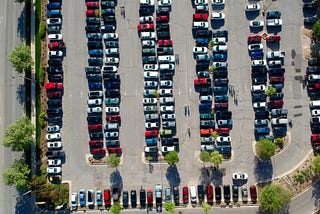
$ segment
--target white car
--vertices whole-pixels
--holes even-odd
[[[59,159],[48,159],[47,161],[47,165],[50,166],[60,166],[62,163],[63,162]]]
[[[161,63],[174,63],[175,61],[175,57],[172,55],[165,55],[161,56],[158,56],[158,62]]]
[[[214,45],[213,48],[213,52],[227,52],[228,48],[227,49],[227,45]]]
[[[175,151],[175,146],[162,146],[162,147],[161,149],[162,153],[167,153],[171,151]]]
[[[156,96],[157,90],[153,89],[145,89],[144,92],[144,96],[147,97],[153,96],[154,98]]]
[[[211,1],[212,5],[218,5],[216,6],[220,5],[224,5],[225,4],[225,0],[213,0]]]
[[[162,116],[162,120],[172,120],[176,119],[176,118],[175,114],[162,114],[161,118]]]
[[[216,13],[218,12],[212,12],[211,17],[211,19],[216,20],[224,20],[225,18],[225,14],[221,12]]]
[[[271,67],[282,66],[282,61],[280,60],[272,60],[268,62],[268,66]]]
[[[115,57],[105,57],[105,63],[110,64],[118,64],[119,62],[119,58]]]
[[[47,174],[60,174],[62,170],[61,167],[47,167]]]
[[[193,47],[193,53],[196,54],[206,54],[208,52],[208,48],[206,47]]]
[[[208,13],[209,9],[208,5],[197,5],[196,7],[196,11],[202,11],[200,12],[207,11]]]
[[[171,0],[159,0],[158,3],[159,8],[160,7],[165,6],[171,6]]]
[[[87,102],[89,106],[95,106],[100,105],[98,106],[102,105],[102,99],[89,99]]]
[[[160,109],[161,113],[166,112],[174,112],[174,106],[161,106]]]
[[[260,27],[263,27],[264,23],[263,21],[257,20],[252,20],[254,21],[250,21],[250,27],[258,27],[256,28]]]
[[[144,17],[140,17],[139,20],[140,23],[150,23],[148,22],[152,23],[153,21],[153,16],[142,16]]]
[[[91,107],[93,108],[89,108],[87,109],[87,113],[101,113],[102,112],[102,108],[100,107]]]
[[[48,40],[51,41],[59,40],[63,40],[63,38],[62,34],[49,34],[48,36]]]
[[[159,66],[156,64],[144,64],[144,70],[149,71],[147,70],[156,71],[159,69]]]
[[[255,85],[251,86],[251,91],[254,92],[261,92],[266,90],[266,86],[264,85]]]
[[[160,71],[165,70],[169,70],[173,71],[175,68],[175,67],[173,63],[169,63],[167,64],[161,64],[159,65],[159,69]]]
[[[173,94],[173,90],[171,89],[160,89],[159,92],[160,96],[172,96]]]
[[[217,143],[230,142],[231,142],[231,137],[229,136],[218,136],[216,139]]]
[[[119,113],[120,110],[119,107],[106,107],[105,110],[106,113],[109,114],[114,114]]]
[[[160,83],[160,87],[167,87],[171,88],[173,86],[173,82],[170,80],[161,80]]]
[[[156,81],[145,81],[144,83],[144,87],[147,88],[157,88],[158,86],[158,82]]]
[[[53,142],[47,142],[47,148],[50,149],[61,149],[62,147],[62,142],[60,141],[57,141]]]
[[[282,19],[267,19],[266,24],[266,25],[271,27],[272,26],[281,26],[282,24]]]
[[[143,104],[146,105],[156,105],[157,103],[157,99],[155,98],[144,98],[143,100]]]
[[[204,5],[204,6],[208,5],[208,0],[194,0],[194,4],[197,6],[200,5]]]
[[[119,49],[117,48],[107,48],[105,51],[106,55],[120,54],[119,53]]]
[[[75,192],[74,191],[71,195],[71,204],[72,208],[77,208],[78,206],[78,194]]]
[[[246,4],[246,9],[244,10],[249,11],[257,11],[261,9],[259,8],[261,8],[259,4],[248,4],[247,6]]]
[[[145,124],[145,128],[148,129],[158,129],[159,127],[159,123],[157,122],[146,122]]]
[[[46,139],[47,141],[60,140],[61,138],[61,137],[60,133],[54,133],[50,134],[46,134]]]
[[[48,26],[55,25],[61,25],[62,23],[62,19],[60,18],[48,18],[46,22]]]
[[[212,65],[213,66],[217,68],[225,68],[229,65],[228,64],[227,62],[213,62]]]
[[[215,148],[214,145],[201,145],[201,151],[214,151]]]
[[[255,51],[262,50],[263,49],[263,45],[261,44],[251,44],[249,45],[248,46],[248,50],[251,51]]]
[[[155,32],[141,32],[140,35],[140,39],[155,39],[156,35]]]
[[[200,96],[200,102],[211,102],[212,100],[212,96],[210,95],[202,95],[204,96]]]
[[[200,60],[203,61],[201,60],[209,61],[211,58],[212,57],[208,54],[200,54],[196,56],[195,58],[196,60]]]
[[[105,138],[115,138],[119,137],[119,132],[105,132]]]
[[[169,103],[174,103],[174,97],[160,97],[159,102],[160,100],[160,105],[165,105]]]
[[[253,103],[253,108],[255,109],[266,108],[266,102],[257,102]]]
[[[225,44],[226,42],[226,38],[224,37],[216,37],[212,39],[212,40],[215,45],[221,44]]]
[[[142,40],[142,47],[154,47],[155,45],[155,41],[153,40]]]
[[[154,6],[154,0],[140,0],[140,6]]]
[[[314,116],[320,116],[320,109],[315,109],[311,111],[311,115]]]
[[[58,125],[54,125],[52,126],[48,126],[47,128],[47,132],[50,132],[48,133],[52,132],[56,132],[60,131],[60,126]]]
[[[266,66],[267,64],[266,60],[252,60],[251,65],[256,67],[257,66]]]
[[[103,35],[103,39],[106,40],[117,40],[118,38],[118,34],[116,33],[104,33]]]
[[[155,71],[146,71],[148,72],[144,72],[144,78],[147,79],[152,79],[159,78],[159,72]]]
[[[63,56],[63,52],[61,51],[48,51],[48,56],[51,57],[62,57]]]
[[[247,180],[248,178],[248,174],[246,173],[233,173],[232,176],[233,180]]]
[[[196,21],[194,22],[193,23],[193,28],[198,29],[208,29],[209,24],[207,23],[209,22],[201,21]]]
[[[309,74],[308,77],[308,81],[316,81],[320,80],[320,75],[318,74]]]

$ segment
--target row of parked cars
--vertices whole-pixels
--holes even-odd
[[[255,139],[258,140],[266,138],[272,140],[276,137],[283,137],[286,135],[288,122],[287,115],[288,111],[282,108],[284,104],[283,99],[284,95],[282,91],[284,87],[284,74],[285,70],[282,66],[285,55],[285,52],[279,51],[267,51],[266,60],[264,58],[263,46],[262,41],[262,36],[255,34],[248,35],[248,49],[251,60],[251,66],[252,84],[251,88],[253,109],[255,113],[255,118],[254,122],[255,130],[254,128]],[[276,35],[269,35],[265,38],[268,46],[272,47],[280,46],[277,44],[280,40],[280,36]],[[267,19],[281,19],[281,11],[267,11],[266,15]],[[274,90],[268,98],[266,94],[267,87],[272,88]],[[269,110],[271,113],[271,123],[273,136],[270,136],[270,130],[269,124],[270,120],[269,115]],[[269,75],[269,83],[267,80]]]
[[[140,36],[142,48],[142,60],[144,71],[144,92],[143,105],[145,116],[145,135],[146,145],[144,149],[145,155],[157,158],[158,156],[158,137],[160,134],[161,144],[161,151],[162,155],[166,155],[169,151],[177,151],[177,139],[172,138],[176,132],[176,121],[174,100],[173,93],[173,78],[175,70],[175,57],[173,51],[173,41],[171,40],[169,23],[170,19],[171,4],[171,0],[161,1],[157,1],[156,18],[153,17],[155,5],[153,1],[140,0],[140,7],[139,12],[140,16],[137,28]]]
[[[195,12],[193,15],[193,35],[195,35],[196,45],[193,49],[194,58],[196,59],[196,69],[197,77],[194,81],[194,86],[196,91],[199,92],[200,106],[199,104],[200,121],[201,151],[206,151],[211,152],[216,150],[223,154],[226,158],[230,158],[231,154],[231,137],[229,136],[229,132],[232,127],[232,113],[228,109],[228,74],[227,69],[228,65],[227,60],[227,44],[228,32],[224,30],[212,32],[212,31],[208,29],[208,25],[204,23],[203,27],[195,27],[197,22],[207,23],[209,16],[209,12],[208,1],[198,1],[194,0]],[[224,1],[212,1],[213,8],[224,6]],[[213,42],[212,54],[209,53],[208,45],[211,38]],[[213,78],[211,79],[209,68],[214,72]],[[216,131],[219,137],[215,138],[211,135]]]
[[[48,122],[46,138],[48,151],[47,154],[47,170],[48,178],[50,182],[58,183],[61,182],[61,178],[63,159],[63,154],[62,149],[63,149],[60,132],[62,127],[62,118],[63,114],[62,107],[63,85],[63,76],[62,61],[63,61],[65,45],[63,41],[63,37],[61,33],[62,27],[61,2],[50,0],[47,5],[47,10],[46,14],[47,18],[48,48],[48,65],[47,70],[48,82],[46,82],[44,86],[47,92],[47,122]]]
[[[163,185],[157,184],[154,190],[152,189],[145,189],[141,188],[139,191],[133,190],[129,191],[125,190],[122,191],[122,196],[119,188],[114,188],[94,191],[93,189],[86,190],[82,189],[78,193],[74,191],[71,195],[71,205],[75,210],[78,206],[83,207],[87,206],[92,209],[96,206],[100,207],[104,206],[108,209],[112,203],[120,203],[120,197],[122,197],[121,203],[124,208],[129,208],[129,204],[133,208],[137,208],[138,204],[139,204],[141,208],[152,208],[155,202],[158,212],[161,212],[162,203],[168,203],[173,202],[177,206],[182,204],[185,205],[191,203],[193,206],[197,204],[202,204],[202,202],[206,202],[211,205],[215,203],[219,205],[222,201],[228,204],[231,202],[236,203],[241,201],[247,204],[250,200],[254,205],[257,201],[257,189],[255,185],[251,185],[250,187],[244,186],[240,187],[236,185],[229,186],[231,185],[216,186],[210,185],[184,186],[180,189],[179,187],[168,187],[163,190]]]
[[[89,144],[91,154],[95,157],[99,158],[107,153],[121,155],[122,151],[119,140],[119,128],[121,124],[120,109],[120,75],[118,74],[119,56],[119,46],[118,35],[116,32],[116,24],[115,13],[116,1],[96,0],[87,0],[86,5],[87,9],[86,14],[86,25],[85,29],[88,40],[87,44],[89,57],[88,62],[89,66],[85,68],[86,76],[88,80],[88,102],[87,117],[89,136],[90,139]],[[106,122],[103,126],[103,111],[105,111],[106,117]],[[107,150],[104,147],[104,138]],[[104,104],[105,108],[103,109]]]

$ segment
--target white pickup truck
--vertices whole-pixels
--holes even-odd
[[[267,54],[267,59],[282,58],[285,56],[285,52],[279,51],[269,51]]]

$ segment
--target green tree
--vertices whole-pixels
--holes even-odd
[[[217,131],[214,131],[211,135],[212,137],[216,139],[219,135]]]
[[[210,73],[215,73],[213,72],[217,69],[216,68],[215,66],[211,66],[209,69]]]
[[[275,90],[277,89],[273,87],[269,87],[266,91],[266,95],[269,97],[271,96],[269,95],[275,94],[277,90]]]
[[[120,162],[120,157],[116,154],[112,154],[108,156],[107,159],[107,165],[111,167],[116,168],[119,166]]]
[[[29,46],[21,44],[20,44],[16,46],[16,48],[11,51],[8,56],[8,60],[13,63],[13,64],[18,72],[21,73],[24,71],[29,70],[31,70],[32,65],[32,61],[31,50]]]
[[[320,155],[317,155],[313,163],[314,165],[314,171],[316,174],[320,174]]]
[[[8,127],[7,128],[5,132],[5,136],[3,144],[6,147],[12,147],[12,151],[25,151],[30,148],[30,146],[33,140],[32,136],[35,130],[34,126],[31,123],[30,119],[26,116],[25,116],[15,121],[17,122],[13,124]]]
[[[110,212],[114,214],[119,214],[121,211],[121,207],[119,203],[114,203],[110,208]]]
[[[313,26],[312,28],[314,37],[315,37],[315,39],[319,41],[320,39],[320,21],[317,21]]]
[[[213,47],[214,43],[213,39],[212,38],[209,42],[208,47],[210,49]]]
[[[222,163],[223,159],[223,155],[218,152],[219,151],[215,151],[211,153],[210,158],[212,163],[218,168],[220,167],[218,166]]]
[[[179,162],[179,157],[177,152],[175,151],[171,151],[165,156],[164,160],[165,159],[170,166],[172,166]]]
[[[292,192],[289,190],[278,184],[270,184],[270,185],[263,187],[260,192],[259,197],[260,203],[260,207],[262,211],[273,212],[277,212],[279,211],[286,205],[291,201],[292,196]]]
[[[202,201],[202,206],[206,214],[207,214],[210,209],[211,209],[211,205],[207,204],[209,203],[203,202]]]
[[[276,138],[274,141],[275,145],[276,145],[280,148],[282,148],[284,144],[284,139],[282,138]]]
[[[172,202],[167,202],[167,204],[166,202],[164,206],[166,211],[170,213],[174,213],[175,211],[175,204]]]
[[[205,162],[210,162],[211,161],[211,157],[208,151],[201,151],[199,155],[200,160],[204,163],[202,164],[205,165]]]
[[[29,180],[30,170],[27,164],[26,165],[23,161],[19,160],[20,161],[15,161],[11,168],[4,170],[3,174],[3,178],[4,182],[6,185],[15,186],[20,191],[28,188],[29,186]]]
[[[272,156],[275,154],[276,148],[275,144],[270,140],[266,139],[263,139],[257,142],[255,147],[257,156],[261,159],[264,160],[268,160]]]

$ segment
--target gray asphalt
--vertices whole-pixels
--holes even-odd
[[[24,82],[23,78],[16,74],[12,64],[7,60],[7,56],[10,51],[15,48],[16,45],[23,42],[24,31],[23,33],[24,26],[23,19],[24,16],[23,11],[23,5],[10,0],[5,0],[0,2],[0,46],[2,47],[0,51],[0,64],[1,68],[0,87],[0,141],[3,142],[4,133],[7,126],[13,123],[24,114],[24,88],[23,86]],[[0,176],[0,213],[14,213],[16,208],[16,198],[18,195],[14,187],[9,187],[3,184],[2,180],[2,176]],[[0,169],[1,173],[5,169],[10,167],[14,160],[20,158],[22,154],[11,152],[11,148],[4,148],[1,143],[0,150],[1,154]]]

